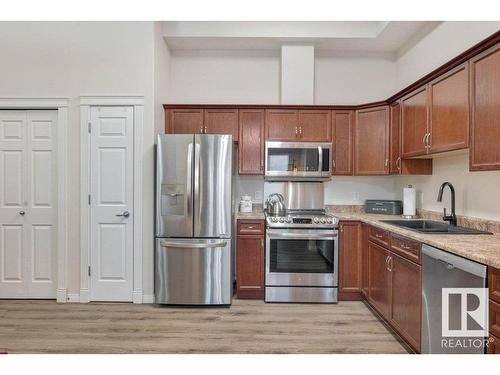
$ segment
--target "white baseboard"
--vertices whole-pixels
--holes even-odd
[[[82,288],[81,290],[80,288],[79,301],[81,303],[89,303],[90,301],[90,294],[88,289],[86,288]]]
[[[71,293],[67,295],[67,302],[70,303],[79,303],[80,301],[80,294],[76,293]]]
[[[133,303],[136,304],[142,304],[143,302],[143,292],[141,291],[133,291],[132,300]]]
[[[56,296],[57,303],[66,303],[67,301],[68,296],[67,293],[67,289],[65,288],[63,289],[57,289],[57,298]]]
[[[154,294],[148,295],[144,294],[143,296],[142,303],[146,304],[150,304],[154,303],[155,297],[154,299]]]

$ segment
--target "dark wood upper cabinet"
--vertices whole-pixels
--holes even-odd
[[[239,174],[254,175],[264,174],[264,122],[265,114],[264,110],[254,109],[241,109],[239,112],[239,145],[238,149],[239,155]]]
[[[408,157],[424,155],[427,153],[426,142],[428,123],[428,108],[427,104],[428,100],[428,93],[427,86],[425,86],[408,95],[401,100],[401,107],[402,115],[401,119],[402,143],[401,142],[402,148],[401,152],[403,158]]]
[[[331,115],[331,110],[299,110],[299,140],[307,142],[332,142]]]
[[[238,141],[238,109],[205,109],[204,116],[205,134],[228,134],[233,136],[233,141],[236,142]]]
[[[388,106],[380,106],[356,111],[356,120],[354,126],[354,175],[385,175],[389,173],[389,111]]]
[[[332,111],[332,118],[333,153],[332,170],[332,175],[353,175],[353,133],[354,111]]]
[[[166,122],[166,127],[165,132],[172,134],[196,134],[203,133],[204,129],[204,116],[203,109],[176,109],[169,109],[165,112]]]
[[[236,259],[237,267],[237,298],[260,299],[264,299],[264,270],[265,266],[264,261],[264,227],[265,225],[263,220],[238,220],[237,249]],[[255,233],[256,234],[248,234],[246,233]]]
[[[402,337],[418,352],[420,351],[421,323],[421,267],[418,265],[402,257],[391,252],[388,265],[392,279],[391,282],[392,287],[391,298],[391,322]]]
[[[471,122],[470,167],[470,171],[492,170],[496,170],[500,169],[500,78],[500,44],[498,44],[470,60],[470,81],[471,103]]]
[[[443,75],[429,84],[429,121],[428,134],[429,132],[428,145],[428,153],[435,153],[466,148],[469,146],[469,65],[466,63],[458,67]]]
[[[339,228],[340,233],[339,244],[339,293],[357,293],[361,292],[362,257],[362,226],[360,222],[347,222],[341,222]]]
[[[369,301],[385,319],[390,320],[391,304],[391,276],[387,267],[387,263],[389,256],[389,251],[385,249],[381,246],[369,241],[369,290],[368,297]]]
[[[390,115],[390,141],[389,174],[401,174],[401,105],[399,101],[394,103],[389,107]]]
[[[271,109],[266,111],[265,127],[266,131],[266,141],[297,141],[299,138],[299,111],[294,109]]]

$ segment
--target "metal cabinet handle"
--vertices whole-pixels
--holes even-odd
[[[299,130],[300,137],[302,137],[302,125],[301,127],[300,125]]]
[[[385,162],[384,166],[386,169],[389,165],[389,159],[386,159]]]
[[[130,215],[129,211],[125,211],[121,214],[114,215],[118,217],[123,217],[128,218]]]
[[[430,148],[431,148],[431,141],[430,139],[431,133],[428,133],[427,140],[427,147]]]
[[[378,238],[383,238],[383,236],[378,234],[375,234],[375,237]]]
[[[298,136],[298,128],[296,125],[295,130],[296,139]]]
[[[24,216],[25,215],[25,211],[21,211],[20,210],[19,215]]]
[[[385,263],[385,269],[388,270],[389,270],[388,267],[389,256],[386,256]]]
[[[200,134],[203,134],[204,130],[204,128],[202,125],[200,128]]]
[[[393,268],[392,260],[392,256],[390,256],[389,255],[387,264],[388,268],[388,271],[391,272],[392,272]]]
[[[401,157],[398,157],[396,161],[396,166],[398,171],[401,171]]]
[[[422,140],[423,143],[425,148],[427,148],[426,139],[427,137],[427,133],[425,133]]]

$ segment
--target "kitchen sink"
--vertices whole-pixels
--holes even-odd
[[[405,228],[423,233],[434,234],[492,234],[492,233],[484,231],[459,226],[455,226],[442,222],[427,220],[382,220],[381,222]]]

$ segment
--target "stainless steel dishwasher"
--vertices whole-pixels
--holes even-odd
[[[442,347],[442,288],[486,288],[486,266],[463,258],[424,244],[422,248],[422,270],[423,274],[422,287],[422,334],[421,353],[428,353],[481,354],[485,352],[484,347]],[[449,311],[460,311],[460,299],[449,298]],[[461,339],[469,341],[470,337],[452,337],[456,340]],[[461,325],[460,314],[455,314],[459,323]],[[487,306],[484,311],[485,316],[487,312]],[[451,319],[449,324],[453,323]]]

